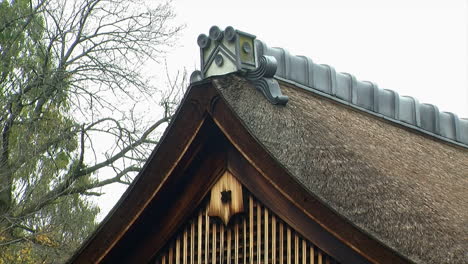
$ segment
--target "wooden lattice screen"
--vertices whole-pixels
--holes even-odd
[[[338,263],[338,262],[311,243],[305,239],[252,196],[248,193],[246,212],[232,217],[227,226],[218,218],[208,216],[206,202],[198,211],[182,228],[179,232],[157,256],[152,263],[169,264],[205,264],[209,263],[244,264],[276,263],[281,264],[313,264]]]

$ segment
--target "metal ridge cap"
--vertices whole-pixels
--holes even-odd
[[[459,118],[455,113],[440,111],[436,105],[419,102],[416,98],[409,96],[402,96],[393,90],[380,88],[372,82],[364,81],[357,81],[354,75],[347,73],[337,73],[331,66],[314,63],[309,57],[291,55],[285,49],[268,47],[265,43],[257,39],[256,44],[258,51],[257,56],[267,55],[275,57],[278,61],[278,69],[274,78],[292,84],[304,89],[326,97],[390,121],[457,145],[468,149],[468,118]]]
[[[461,142],[456,141],[447,137],[442,136],[431,132],[425,129],[416,126],[412,124],[408,123],[389,117],[377,112],[372,111],[349,102],[332,95],[313,88],[304,85],[289,79],[287,79],[277,76],[274,77],[274,78],[281,81],[286,83],[291,84],[305,90],[343,104],[353,108],[364,112],[384,119],[392,122],[418,131],[436,138],[456,145],[468,149],[468,144]],[[444,113],[453,114],[450,112],[446,112]]]

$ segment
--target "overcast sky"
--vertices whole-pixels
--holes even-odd
[[[232,1],[198,0],[173,0],[178,22],[187,25],[177,45],[168,58],[168,64],[173,71],[181,69],[185,67],[189,70],[199,69],[199,49],[196,43],[197,36],[202,33],[207,34],[211,25],[217,25],[223,30],[228,26],[253,34],[272,47],[281,47],[287,49],[291,54],[308,56],[316,63],[330,64],[338,71],[352,73],[360,80],[374,81],[380,88],[396,90],[402,95],[409,95],[417,98],[421,103],[431,103],[437,105],[441,111],[449,111],[455,113],[460,117],[468,117],[468,0],[339,0],[303,1],[293,0],[271,1],[238,0]],[[124,190],[122,186],[111,191],[103,190],[109,194],[102,198],[106,203],[99,203],[102,208],[101,217],[108,212]]]
[[[273,1],[256,1],[250,0],[222,1],[206,0],[202,1],[184,0],[175,0],[174,4],[178,15],[178,20],[187,26],[179,42],[181,47],[177,48],[169,60],[172,69],[185,66],[191,69],[199,66],[199,51],[196,42],[197,36],[202,33],[208,34],[209,27],[217,24],[222,30],[230,25],[237,29],[253,34],[270,46],[286,48],[292,54],[309,56],[314,62],[328,64],[335,67],[337,71],[354,74],[358,79],[376,82],[382,88],[396,90],[402,95],[411,95],[423,102],[435,104],[443,111],[451,111],[462,117],[468,117],[468,42],[468,13],[466,0],[404,0],[379,1],[373,0]]]

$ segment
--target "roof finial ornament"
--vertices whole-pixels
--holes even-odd
[[[213,26],[209,31],[209,36],[201,33],[197,39],[197,42],[200,48],[201,62],[201,70],[193,72],[190,78],[191,83],[202,80],[211,76],[224,75],[230,73],[237,72],[253,83],[258,90],[260,90],[271,103],[285,105],[288,101],[288,97],[282,94],[278,82],[273,78],[276,72],[277,66],[276,59],[271,56],[264,56],[257,58],[255,43],[255,36],[235,29],[229,25],[223,33],[217,26]]]

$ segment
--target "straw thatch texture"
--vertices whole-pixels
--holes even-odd
[[[419,133],[367,114],[285,83],[281,85],[282,92],[290,98],[286,107],[271,104],[255,88],[238,76],[228,76],[215,79],[214,84],[251,133],[289,172],[312,193],[361,229],[408,258],[418,263],[468,263],[468,150]]]

